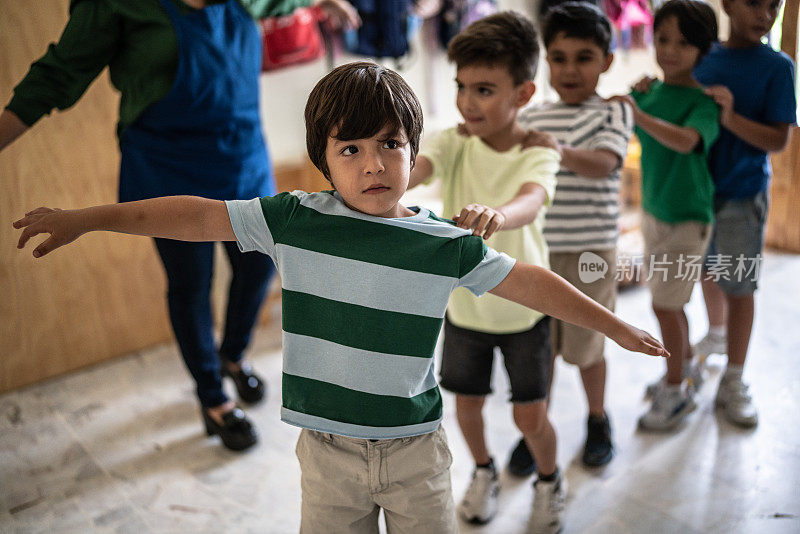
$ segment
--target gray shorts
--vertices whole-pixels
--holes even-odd
[[[720,200],[715,203],[715,220],[713,232],[704,263],[704,270],[721,288],[726,294],[736,296],[746,296],[754,293],[758,285],[764,241],[764,236],[769,200],[768,193],[765,191],[752,198]]]

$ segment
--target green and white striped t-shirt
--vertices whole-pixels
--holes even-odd
[[[311,193],[297,191],[259,199],[226,202],[240,250],[265,252],[275,261],[282,280],[283,347],[282,420],[296,426],[352,437],[372,439],[397,438],[427,433],[437,429],[442,416],[442,401],[434,374],[433,354],[450,293],[460,285],[479,295],[493,288],[507,276],[516,260],[486,247],[482,240],[420,208],[415,216],[403,218],[380,218],[353,211],[333,192]]]

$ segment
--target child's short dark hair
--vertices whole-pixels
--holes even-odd
[[[423,116],[421,106],[414,92],[400,75],[393,71],[371,62],[354,62],[337,67],[319,81],[309,95],[305,109],[306,137],[307,151],[312,162],[329,181],[330,174],[325,155],[328,139],[332,136],[340,140],[351,140],[372,137],[389,124],[396,134],[403,128],[410,144],[412,164],[416,158],[423,126]]]
[[[710,49],[712,45],[718,38],[718,25],[714,10],[708,3],[702,0],[669,0],[656,11],[653,26],[654,33],[664,21],[670,17],[675,16],[681,33],[686,41],[700,50],[700,57],[704,56]]]
[[[548,10],[543,23],[543,42],[547,49],[561,32],[568,38],[584,39],[592,41],[600,47],[604,54],[609,55],[612,37],[612,28],[609,19],[596,5],[582,1],[570,1],[558,5]]]
[[[457,68],[475,65],[501,65],[507,68],[515,84],[519,84],[534,79],[538,65],[539,52],[538,33],[532,22],[526,16],[510,11],[505,11],[481,19],[471,24],[452,39],[447,47],[448,59],[456,64]]]

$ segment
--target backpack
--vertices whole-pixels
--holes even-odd
[[[389,57],[398,58],[405,55],[409,51],[408,30],[408,20],[410,13],[411,0],[352,0],[351,4],[356,8],[363,24],[356,30],[350,31],[345,34],[345,46],[348,51],[355,54],[379,58]]]
[[[497,0],[444,0],[440,14],[439,35],[439,39],[442,46],[446,49],[451,39],[457,34],[472,23],[498,11]]]

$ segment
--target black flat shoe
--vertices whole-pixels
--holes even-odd
[[[260,401],[264,398],[266,391],[266,385],[262,378],[255,374],[251,366],[248,362],[242,362],[240,370],[232,372],[223,362],[221,371],[222,375],[233,379],[239,397],[243,402],[250,403],[255,403]]]
[[[252,424],[240,408],[235,408],[222,416],[223,424],[221,425],[208,414],[207,410],[203,409],[202,414],[205,425],[206,431],[209,436],[214,435],[219,435],[225,447],[235,451],[242,451],[254,445],[258,440],[258,435]]]
[[[537,466],[535,460],[528,449],[524,438],[521,438],[511,453],[508,465],[508,471],[513,475],[519,477],[525,477],[535,473]]]

